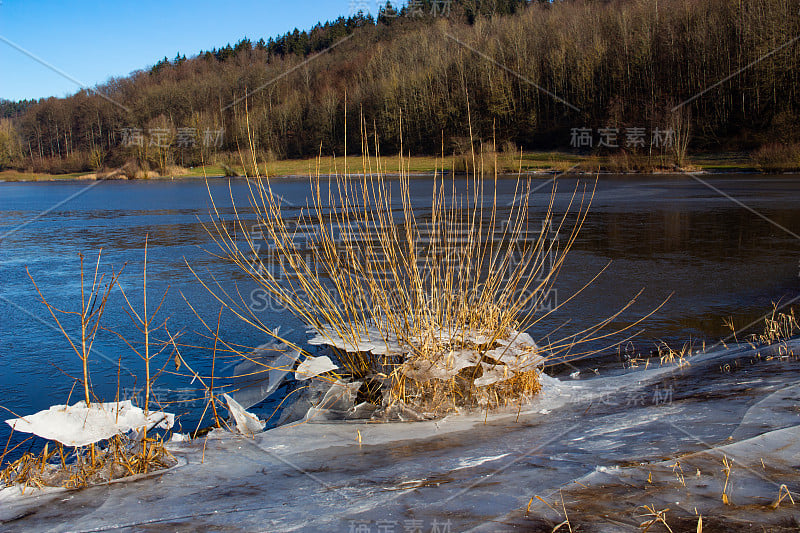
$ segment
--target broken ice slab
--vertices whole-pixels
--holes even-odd
[[[309,408],[304,419],[311,421],[319,422],[329,420],[339,420],[345,418],[347,414],[354,406],[357,395],[362,383],[362,381],[346,383],[338,380],[330,386],[321,401]]]
[[[403,365],[402,371],[404,375],[418,381],[425,381],[431,379],[448,380],[452,378],[462,370],[476,365],[480,359],[480,355],[477,351],[470,349],[462,350],[450,350],[449,352],[434,360],[420,359],[408,361]]]
[[[511,378],[515,374],[509,370],[508,367],[504,365],[489,365],[484,363],[482,364],[483,370],[483,374],[478,378],[474,380],[474,385],[478,387],[491,385]]]
[[[155,427],[163,429],[170,429],[174,423],[175,414],[156,411],[145,414],[143,410],[133,405],[129,399],[121,402],[95,403],[87,407],[83,400],[71,406],[57,405],[32,415],[5,421],[16,431],[34,434],[45,439],[59,442],[67,446],[84,446],[108,439],[116,435],[126,433],[132,430],[151,429]]]
[[[349,330],[341,332],[332,326],[327,325],[320,328],[312,328],[313,337],[309,339],[308,343],[317,346],[332,346],[344,351],[352,353],[363,352],[369,352],[375,355],[404,355],[410,350],[402,347],[400,342],[394,334],[383,332],[375,326],[368,326],[364,332],[360,329],[354,332]]]
[[[334,370],[337,370],[339,367],[333,363],[329,357],[325,356],[317,357],[309,356],[298,366],[295,372],[295,379],[300,380],[306,380]]]
[[[501,345],[506,345],[518,347],[538,348],[532,337],[528,333],[511,330],[507,335],[498,338],[496,342]]]
[[[238,432],[244,435],[253,435],[263,430],[266,424],[261,421],[254,415],[248,412],[228,394],[223,394],[223,397],[226,401],[229,413],[236,423],[236,428]]]
[[[286,344],[268,343],[257,347],[252,355],[236,364],[233,370],[233,376],[230,396],[245,409],[249,408],[261,402],[274,392],[291,371],[299,356],[299,351],[290,349]]]

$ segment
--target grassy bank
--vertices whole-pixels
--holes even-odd
[[[22,172],[13,170],[0,171],[0,181],[12,182],[29,181],[64,181],[88,179],[95,179],[95,175],[90,175],[84,172],[64,174],[52,174],[28,172]]]
[[[525,152],[521,154],[496,153],[497,171],[514,173],[518,171],[551,173],[566,172],[650,173],[702,171],[707,172],[761,172],[759,165],[746,152],[733,152],[698,154],[688,157],[686,165],[682,168],[666,165],[659,165],[655,158],[622,154],[602,155],[583,155],[565,152]],[[321,174],[331,174],[344,169],[344,159],[327,156],[320,158],[294,159],[260,163],[259,172],[270,177],[305,176],[316,174],[318,166]],[[463,171],[471,166],[472,161],[460,156],[447,156],[442,164],[442,158],[431,156],[413,156],[407,159],[409,170],[412,174],[428,174],[440,169]],[[95,180],[98,176],[93,173],[48,174],[8,170],[0,172],[0,181],[10,182],[31,181]],[[181,169],[177,172],[167,174],[161,178],[205,177],[218,177],[233,173],[237,175],[243,175],[243,165],[226,166],[215,164]],[[380,159],[385,171],[390,174],[395,172],[396,156],[387,156]],[[484,169],[492,173],[495,162],[495,154],[484,155]],[[348,166],[351,170],[361,164],[360,157],[348,157]]]
[[[704,171],[709,172],[761,172],[760,168],[747,152],[733,152],[702,154],[688,157],[684,167],[678,168],[670,164],[662,165],[656,157],[620,154],[602,155],[586,155],[556,151],[532,151],[519,154],[510,153],[484,154],[483,168],[487,171],[493,171],[495,163],[499,172],[515,173],[519,171],[551,173],[570,172],[647,173]],[[344,168],[344,158],[326,157],[275,161],[259,165],[259,172],[273,177],[290,176],[306,176],[316,173],[318,164],[321,174],[331,174]],[[446,156],[443,162],[442,157],[426,156],[412,156],[406,159],[410,173],[430,174],[439,169],[464,171],[471,167],[472,161],[463,156]],[[382,169],[389,173],[396,172],[396,155],[381,157]],[[205,175],[214,176],[225,175],[221,166],[205,166]],[[196,167],[188,171],[187,176],[204,176],[203,167]],[[362,163],[359,157],[349,157],[348,166],[351,170]],[[238,164],[233,170],[242,175],[242,166]]]

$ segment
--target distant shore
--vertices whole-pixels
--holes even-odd
[[[484,170],[493,174],[496,160],[497,171],[501,173],[522,173],[547,175],[563,173],[654,174],[683,174],[692,172],[715,173],[764,173],[747,153],[735,152],[690,155],[682,167],[654,164],[655,158],[587,155],[582,155],[564,152],[525,152],[521,154],[484,154]],[[259,174],[274,177],[306,176],[319,174],[326,175],[344,171],[346,159],[328,157],[276,161],[259,164]],[[464,172],[472,167],[471,157],[457,156],[440,157],[428,156],[413,156],[404,158],[405,169],[412,174],[431,174],[435,171]],[[103,173],[83,172],[67,174],[51,174],[6,170],[0,172],[0,182],[62,181],[127,180],[126,176],[107,172]],[[221,165],[208,165],[204,167],[173,167],[163,175],[155,174],[143,179],[170,179],[220,177],[245,174],[244,168],[232,168]],[[381,170],[389,175],[399,173],[397,156],[382,156],[380,160]],[[352,173],[363,173],[362,157],[350,155],[347,159],[347,170]],[[367,172],[375,172],[377,168],[368,168]],[[367,164],[376,165],[374,158]],[[247,175],[252,175],[252,169],[248,169]]]

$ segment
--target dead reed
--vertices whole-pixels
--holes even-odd
[[[558,303],[553,309],[543,309],[548,295],[586,218],[593,193],[591,185],[578,185],[568,195],[568,205],[561,215],[555,215],[556,186],[543,196],[540,216],[534,216],[535,188],[531,180],[517,176],[510,199],[501,197],[496,162],[487,161],[486,154],[470,153],[472,174],[460,182],[438,170],[423,208],[415,198],[417,188],[402,152],[392,170],[399,178],[387,178],[387,164],[380,156],[377,137],[372,145],[362,119],[362,158],[355,174],[346,156],[332,177],[324,180],[318,171],[310,177],[310,198],[297,216],[287,216],[268,176],[254,175],[247,179],[249,194],[247,209],[238,207],[231,191],[235,216],[226,221],[212,199],[212,217],[206,228],[219,249],[211,253],[236,265],[269,296],[311,329],[311,344],[328,345],[341,367],[338,375],[326,374],[327,378],[367,382],[380,391],[372,401],[387,411],[396,405],[411,406],[425,416],[437,416],[462,407],[496,407],[523,400],[539,391],[541,366],[568,356],[581,357],[575,346],[612,336],[600,331],[636,299],[610,317],[575,334],[539,346],[526,332],[577,295]],[[313,359],[313,355],[273,331],[239,294],[231,294],[216,280],[206,281],[195,272],[196,277],[229,311],[251,326],[297,350],[301,357]],[[255,159],[242,167],[260,168]],[[550,231],[566,238],[550,239]]]
[[[765,345],[770,345],[784,342],[796,335],[800,328],[800,324],[798,324],[794,309],[790,309],[788,313],[781,313],[777,311],[778,307],[774,304],[772,313],[764,319],[764,329],[761,333],[755,334],[751,337],[753,341]]]

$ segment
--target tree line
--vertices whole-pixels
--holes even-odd
[[[361,150],[361,120],[386,154],[403,149],[420,154],[464,152],[471,136],[480,141],[528,149],[568,148],[575,128],[679,128],[691,133],[690,150],[751,150],[770,142],[800,141],[799,53],[800,15],[791,0],[573,0],[530,2],[523,0],[420,0],[396,9],[387,3],[374,18],[362,13],[253,43],[250,39],[188,57],[165,58],[149,68],[67,97],[19,103],[1,102],[0,166],[59,172],[118,167],[126,164],[162,169],[171,164],[189,166],[221,160],[248,144],[248,132],[261,159],[304,157]],[[649,147],[634,146],[623,149],[641,152]]]

